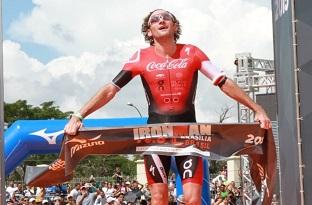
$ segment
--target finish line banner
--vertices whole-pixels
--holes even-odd
[[[25,179],[26,183],[31,186],[47,186],[64,182],[71,179],[75,168],[81,160],[90,155],[123,154],[155,154],[175,156],[184,155],[195,155],[204,157],[215,160],[222,159],[235,155],[249,154],[250,159],[251,174],[258,191],[262,193],[261,198],[264,204],[270,204],[275,183],[276,169],[276,153],[272,130],[265,130],[260,128],[259,124],[218,124],[196,123],[170,123],[168,124],[152,124],[134,127],[103,128],[81,129],[78,135],[74,137],[66,136],[63,142],[60,157],[44,170],[36,171],[35,167],[28,167]]]

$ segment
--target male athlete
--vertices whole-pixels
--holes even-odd
[[[81,120],[88,115],[103,106],[111,100],[121,88],[127,84],[131,79],[138,75],[141,77],[145,90],[148,103],[148,113],[149,111],[148,123],[183,122],[196,122],[194,103],[197,83],[198,71],[211,80],[213,84],[219,87],[225,94],[248,107],[255,112],[255,120],[260,122],[261,127],[267,129],[271,127],[271,122],[263,109],[249,98],[231,79],[227,78],[222,70],[212,64],[207,56],[198,48],[189,44],[177,44],[181,31],[179,22],[174,15],[167,11],[158,9],[149,13],[144,19],[142,26],[142,32],[146,41],[150,43],[150,47],[138,50],[124,66],[122,70],[110,83],[102,87],[93,98],[82,107],[79,112],[73,114],[69,122],[65,128],[65,133],[74,136],[82,125]],[[147,177],[150,187],[152,198],[151,204],[168,205],[168,189],[167,178],[170,166],[170,156],[161,156],[154,154],[144,156]],[[182,179],[184,194],[184,199],[187,204],[201,204],[202,164],[202,158],[194,156],[180,156],[175,159]]]

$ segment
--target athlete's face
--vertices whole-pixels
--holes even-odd
[[[148,22],[149,26],[149,28],[148,35],[152,37],[157,40],[159,38],[167,37],[169,38],[173,38],[174,40],[174,33],[175,33],[177,29],[176,25],[173,21],[173,17],[172,16],[169,12],[162,10],[155,10],[151,15]]]

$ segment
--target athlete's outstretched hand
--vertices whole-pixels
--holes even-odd
[[[255,112],[255,121],[260,123],[260,127],[265,129],[269,129],[273,127],[272,126],[271,121],[267,115],[264,110],[260,110],[262,111]]]
[[[66,125],[64,129],[64,134],[71,135],[76,135],[78,131],[83,125],[81,121],[78,117],[74,116],[72,116],[69,121]]]

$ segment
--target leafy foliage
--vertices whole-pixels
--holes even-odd
[[[73,111],[63,112],[59,109],[59,106],[54,105],[54,101],[50,101],[41,103],[40,106],[35,106],[28,104],[26,100],[19,100],[13,103],[4,103],[4,120],[9,126],[14,122],[17,120],[24,120],[45,119],[63,119],[69,116],[72,112]]]
[[[136,175],[136,162],[128,159],[127,160],[126,156],[120,155],[111,155],[109,156],[90,156],[87,158],[81,161],[75,171],[75,177],[81,178],[88,177],[92,174],[94,176],[98,177],[109,176],[113,176],[116,167],[120,167],[124,176],[132,176]]]
[[[209,163],[209,173],[212,175],[216,175],[224,168],[222,167],[226,167],[227,163],[226,161],[222,161],[210,160]]]

